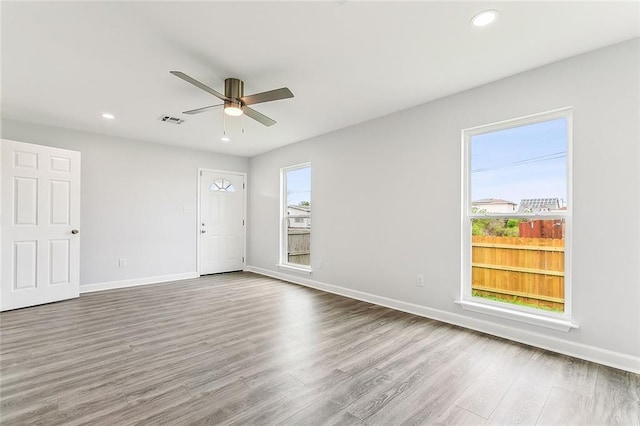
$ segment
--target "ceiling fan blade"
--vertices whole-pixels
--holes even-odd
[[[222,104],[216,104],[218,105],[213,105],[205,107],[184,111],[183,114],[187,114],[191,115],[201,113],[209,110],[210,109],[224,105]]]
[[[268,127],[276,124],[276,121],[257,111],[249,107],[245,106],[242,109],[245,114],[249,117],[255,120]]]
[[[170,73],[178,77],[211,94],[217,97],[222,100],[228,100],[230,99],[218,92],[202,83],[183,73],[179,71],[170,71]]]
[[[282,88],[276,89],[255,94],[246,96],[241,99],[245,105],[251,105],[259,103],[273,101],[277,100],[291,98],[295,96],[293,94],[288,88],[284,87]]]

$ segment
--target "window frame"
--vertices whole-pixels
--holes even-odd
[[[312,255],[311,242],[310,240],[309,259],[309,265],[303,265],[288,262],[288,235],[287,233],[289,217],[287,213],[288,212],[287,191],[287,172],[308,168],[310,171],[310,193],[309,202],[311,202],[312,195],[311,182],[312,173],[311,162],[305,162],[281,168],[280,171],[280,214],[279,262],[277,266],[280,268],[296,272],[308,273],[312,272],[311,263]],[[309,237],[311,241],[311,229]]]
[[[572,309],[572,289],[571,259],[573,202],[572,191],[572,169],[573,113],[572,106],[465,129],[461,130],[462,148],[462,242],[462,267],[460,297],[456,302],[465,309],[565,331],[578,326],[570,322]],[[567,181],[566,210],[562,212],[502,213],[472,213],[471,184],[471,140],[473,136],[499,131],[552,120],[561,118],[567,119],[567,147],[566,151]],[[472,296],[472,241],[471,230],[473,218],[496,218],[563,219],[565,224],[564,279],[564,313],[556,312],[486,299]]]

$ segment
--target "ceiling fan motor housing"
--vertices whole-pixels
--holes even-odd
[[[225,95],[226,97],[239,102],[244,95],[244,81],[234,78],[226,78],[225,81]]]

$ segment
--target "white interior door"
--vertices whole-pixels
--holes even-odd
[[[200,251],[199,274],[208,274],[242,270],[244,266],[244,250],[245,188],[244,175],[223,172],[201,171],[200,178],[200,221],[199,225]]]
[[[2,225],[0,251],[1,265],[0,310],[7,310],[72,298],[79,296],[79,242],[80,208],[80,153],[67,150],[6,140],[2,140],[1,159],[1,221]]]

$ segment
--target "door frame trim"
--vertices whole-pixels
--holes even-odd
[[[247,173],[243,172],[228,170],[206,168],[204,167],[198,167],[198,170],[196,178],[197,182],[196,211],[196,221],[195,225],[196,239],[196,272],[200,277],[201,262],[200,258],[201,254],[200,232],[201,214],[201,178],[202,172],[206,172],[238,175],[243,177],[244,188],[243,189],[243,208],[242,219],[244,223],[242,234],[242,255],[243,259],[242,266],[242,270],[245,271],[247,263],[246,254],[247,217]]]

